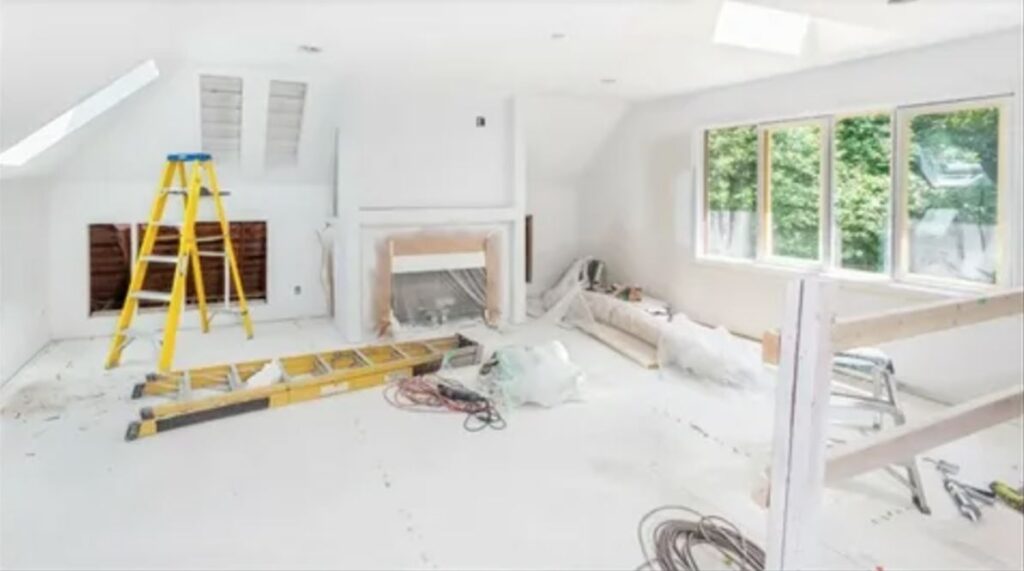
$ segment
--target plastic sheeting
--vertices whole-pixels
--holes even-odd
[[[550,407],[580,398],[580,387],[584,380],[584,372],[571,361],[567,349],[560,341],[550,342],[533,346],[512,346],[497,350],[489,361],[481,369],[480,383],[495,400],[505,406],[519,406],[530,403]]]
[[[586,282],[585,269],[591,258],[581,258],[571,265],[556,285],[543,294],[544,318],[574,325],[587,332],[590,323],[597,322],[612,327],[657,348],[657,363],[660,368],[676,366],[697,377],[734,386],[754,386],[762,383],[766,377],[757,345],[742,342],[722,327],[712,328],[694,322],[681,312],[671,314],[667,304],[646,296],[640,302],[629,302],[604,293],[587,291],[582,287]]]
[[[658,357],[659,367],[677,366],[697,377],[735,386],[751,387],[761,384],[765,379],[765,370],[759,358],[757,345],[743,343],[722,327],[712,328],[695,323],[681,313],[675,313],[671,321],[662,328],[658,343]]]
[[[447,270],[393,275],[392,306],[394,318],[402,325],[439,325],[451,320],[463,320],[483,317],[486,304],[486,273],[482,268]]]

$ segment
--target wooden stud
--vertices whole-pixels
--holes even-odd
[[[831,284],[817,278],[802,278],[791,283],[787,295],[786,311],[781,342],[781,362],[776,396],[767,567],[771,569],[795,569],[812,568],[816,562],[815,546],[824,481],[827,420],[830,390],[830,372],[832,353],[829,331],[831,326],[833,289]]]
[[[979,431],[1021,416],[1024,411],[1024,393],[1019,384],[952,407],[924,421],[913,422],[882,432],[833,450],[829,455],[826,472],[826,483],[831,484],[868,471],[902,462],[920,453]]]

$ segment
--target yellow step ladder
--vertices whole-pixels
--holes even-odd
[[[215,256],[224,258],[230,269],[231,280],[238,295],[238,312],[248,339],[253,336],[253,329],[230,235],[230,228],[225,213],[211,155],[206,153],[178,153],[168,155],[133,272],[129,288],[106,359],[106,368],[118,366],[124,348],[139,335],[130,329],[140,301],[154,301],[168,304],[158,363],[158,372],[168,372],[172,367],[176,336],[182,310],[186,303],[187,275],[191,266],[198,306],[202,331],[209,332],[210,316],[207,308],[200,261],[201,257]],[[214,252],[199,249],[195,229],[199,201],[203,198],[212,198],[222,234],[212,238],[223,242],[223,250]],[[143,290],[149,264],[169,264],[175,267],[171,292]],[[154,248],[160,227],[179,229],[179,242],[177,256],[153,255]],[[175,222],[163,221],[166,204],[171,195],[180,195],[183,200],[184,220]],[[190,163],[192,169],[186,175],[186,167]],[[180,187],[173,187],[176,179]]]

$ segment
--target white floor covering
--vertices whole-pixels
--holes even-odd
[[[461,568],[634,569],[643,561],[636,539],[636,523],[646,511],[661,504],[678,504],[727,517],[758,542],[764,543],[766,515],[749,496],[767,460],[771,442],[772,388],[744,392],[675,374],[644,370],[583,334],[535,322],[500,333],[476,326],[469,333],[488,346],[561,339],[588,375],[584,401],[551,409],[527,408],[510,412],[506,431],[465,432],[461,416],[415,414],[388,407],[379,388],[179,429],[127,444],[121,437],[143,402],[129,399],[131,388],[154,363],[151,347],[131,346],[122,367],[108,372],[102,368],[107,338],[53,342],[0,391],[4,407],[0,420],[0,566],[6,569],[55,568],[158,569],[183,568]],[[861,476],[827,492],[820,566],[833,568],[1020,569],[1024,564],[1021,542],[1024,517],[1003,507],[986,509],[983,521],[973,525],[956,514],[931,465],[921,466],[934,515],[924,517],[913,508],[906,490],[882,472]],[[257,338],[245,342],[237,327],[220,328],[205,336],[191,330],[179,336],[178,367],[330,349],[344,345],[327,319],[257,324]],[[1021,481],[1022,433],[1020,421],[994,428],[929,453],[963,465],[962,478],[982,485],[997,477],[1016,485]],[[912,419],[936,410],[936,405],[908,397],[906,405]]]

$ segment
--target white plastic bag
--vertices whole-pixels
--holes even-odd
[[[746,386],[759,385],[764,379],[764,369],[760,362],[755,346],[746,346],[721,327],[712,329],[693,322],[681,313],[676,313],[670,322],[663,327],[658,346],[659,366],[663,368],[674,364],[698,377],[731,385]]]
[[[580,386],[584,379],[584,372],[572,362],[564,345],[558,341],[552,341],[541,345],[508,347],[497,350],[490,361],[481,369],[481,383],[496,400],[507,406],[519,406],[529,403],[550,407],[572,400],[578,400],[580,396]]]

